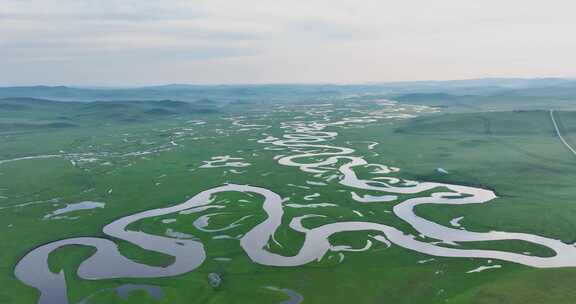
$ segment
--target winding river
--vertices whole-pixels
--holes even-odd
[[[80,264],[77,273],[80,278],[90,280],[121,278],[145,278],[174,276],[192,271],[201,265],[206,257],[203,244],[197,240],[154,235],[126,229],[130,224],[144,219],[177,213],[188,214],[187,210],[200,207],[206,209],[215,201],[214,196],[220,193],[237,192],[254,194],[262,199],[261,207],[267,218],[250,229],[239,240],[241,248],[253,262],[263,265],[290,267],[299,266],[321,259],[327,252],[354,251],[349,246],[333,246],[329,240],[332,235],[342,232],[359,231],[369,231],[376,234],[374,241],[389,245],[393,244],[407,249],[434,256],[498,259],[534,267],[565,267],[576,266],[576,246],[561,241],[531,234],[494,231],[486,232],[475,232],[444,226],[418,216],[413,211],[418,205],[429,204],[461,205],[486,203],[496,198],[496,194],[489,190],[465,186],[427,182],[419,182],[398,178],[399,169],[379,164],[370,164],[363,157],[352,155],[356,152],[353,148],[332,146],[325,143],[336,138],[338,133],[326,129],[353,124],[363,124],[380,120],[404,118],[408,116],[398,111],[384,111],[367,114],[363,116],[333,120],[329,117],[330,111],[308,111],[309,121],[294,121],[282,123],[283,134],[280,139],[270,135],[258,142],[281,150],[282,156],[275,158],[280,165],[297,168],[310,174],[315,178],[323,178],[328,174],[339,176],[335,181],[349,188],[349,195],[359,203],[359,209],[365,204],[394,202],[393,213],[410,225],[420,234],[438,241],[427,242],[417,235],[408,234],[394,227],[381,223],[361,221],[342,221],[311,228],[304,227],[303,219],[320,216],[311,214],[290,219],[288,227],[305,235],[304,243],[296,255],[288,256],[268,251],[268,244],[274,237],[275,232],[282,226],[285,208],[291,208],[284,198],[269,189],[248,185],[227,184],[200,192],[187,201],[174,206],[150,210],[123,217],[105,226],[102,231],[110,238],[82,237],[61,240],[43,245],[31,251],[20,260],[15,269],[15,274],[20,281],[40,291],[39,304],[68,303],[66,279],[63,272],[53,273],[48,266],[48,259],[51,252],[68,245],[79,245],[96,248],[95,253]],[[554,256],[542,257],[496,250],[481,250],[446,247],[468,242],[495,241],[498,240],[520,240],[547,247],[555,252]],[[147,250],[158,252],[174,257],[174,263],[166,267],[156,267],[132,261],[120,253],[114,239],[124,240]],[[373,172],[376,177],[369,179],[361,179],[356,169],[376,168]],[[362,190],[376,191],[382,194],[377,196],[358,196]],[[401,200],[403,194],[422,194],[423,196]],[[332,208],[332,203],[315,207]],[[363,250],[368,250],[373,243],[369,241]]]

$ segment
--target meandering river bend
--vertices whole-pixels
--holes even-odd
[[[213,197],[219,193],[232,192],[252,193],[263,198],[261,206],[267,218],[250,229],[238,240],[246,255],[255,263],[273,266],[291,267],[303,265],[322,258],[329,251],[354,251],[346,246],[333,246],[329,240],[332,235],[342,232],[359,231],[370,231],[378,235],[373,240],[389,245],[394,245],[433,256],[497,259],[535,267],[576,267],[576,246],[557,240],[531,234],[496,231],[476,232],[444,226],[416,215],[413,210],[419,205],[430,204],[459,205],[488,203],[497,197],[491,190],[465,186],[430,182],[419,182],[398,178],[400,169],[380,164],[369,163],[363,157],[355,155],[355,148],[332,146],[327,143],[337,137],[339,133],[329,128],[357,124],[363,124],[385,119],[399,119],[410,117],[400,111],[384,111],[336,120],[329,118],[330,110],[308,111],[306,120],[284,122],[281,127],[284,131],[280,138],[269,135],[259,140],[261,144],[279,148],[283,154],[275,158],[279,165],[297,168],[318,178],[330,174],[337,177],[327,179],[350,188],[349,195],[358,202],[359,210],[366,203],[395,203],[393,210],[395,215],[410,225],[420,234],[437,241],[428,242],[384,223],[361,221],[342,221],[311,228],[304,227],[303,219],[317,215],[311,214],[290,219],[289,227],[305,235],[305,241],[296,255],[287,256],[269,251],[267,246],[284,221],[285,199],[272,190],[252,185],[227,184],[200,192],[188,200],[178,205],[141,212],[123,217],[105,226],[102,231],[110,238],[82,237],[60,240],[43,245],[29,252],[16,265],[15,274],[20,281],[40,291],[39,304],[68,303],[68,292],[64,272],[54,273],[49,269],[48,262],[50,254],[59,248],[70,245],[79,245],[96,248],[95,253],[80,264],[77,273],[80,278],[90,280],[121,278],[146,278],[175,276],[192,271],[201,265],[206,257],[203,243],[198,240],[155,235],[127,229],[130,224],[144,219],[171,214],[213,204]],[[493,241],[498,240],[520,240],[547,247],[556,253],[552,256],[542,257],[496,250],[464,249],[444,246],[472,242]],[[128,259],[119,252],[115,239],[127,241],[146,250],[162,253],[174,257],[174,263],[165,267],[150,266]],[[361,168],[373,168],[374,178],[362,180],[356,172]],[[365,190],[376,191],[382,194],[377,196],[357,195]],[[423,194],[418,197],[401,200],[403,194]],[[322,204],[314,207],[331,208],[334,204]],[[391,102],[382,106],[393,109],[395,105]]]

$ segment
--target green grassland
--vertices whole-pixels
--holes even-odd
[[[177,204],[199,192],[229,182],[254,185],[273,190],[293,202],[301,202],[310,191],[321,193],[321,202],[336,203],[338,207],[313,210],[328,217],[305,220],[307,225],[315,226],[334,221],[358,219],[352,210],[362,210],[366,221],[381,222],[411,233],[413,229],[390,213],[393,203],[359,205],[341,190],[350,190],[336,183],[313,187],[309,192],[287,184],[302,185],[310,176],[295,168],[279,166],[274,159],[278,151],[265,150],[256,140],[264,138],[263,133],[282,136],[279,122],[289,120],[306,110],[307,105],[292,105],[287,112],[275,112],[257,105],[222,107],[169,101],[72,103],[38,100],[7,99],[0,102],[0,160],[11,159],[33,155],[96,154],[99,161],[82,161],[83,157],[60,157],[0,163],[0,214],[0,303],[36,303],[37,292],[17,280],[13,273],[14,266],[25,253],[38,246],[55,240],[80,236],[106,237],[101,231],[103,226],[120,217],[140,211]],[[306,297],[303,303],[462,303],[575,303],[576,295],[572,283],[576,278],[576,269],[537,269],[498,260],[503,268],[479,273],[465,273],[485,263],[483,259],[439,258],[427,263],[417,263],[429,256],[395,246],[377,245],[368,251],[348,253],[341,264],[336,253],[329,253],[320,261],[293,268],[268,267],[252,263],[235,240],[226,239],[214,240],[210,234],[196,230],[192,224],[201,214],[176,215],[138,221],[129,228],[162,235],[167,227],[190,234],[205,244],[207,259],[197,270],[177,277],[150,279],[80,280],[75,273],[79,264],[94,251],[90,248],[75,246],[60,249],[50,257],[50,268],[55,271],[62,269],[66,272],[71,304],[93,294],[90,303],[278,303],[288,299],[286,295],[264,288],[273,285],[294,290]],[[417,215],[445,225],[453,218],[463,216],[462,224],[469,230],[523,232],[559,239],[567,243],[576,243],[576,157],[564,147],[555,134],[548,112],[544,110],[426,114],[410,120],[385,120],[354,127],[338,128],[339,136],[330,145],[352,147],[369,161],[400,167],[402,178],[477,186],[494,190],[499,198],[486,204],[456,206],[426,205],[416,208]],[[246,203],[230,205],[227,216],[216,217],[209,224],[220,227],[248,215],[253,216],[226,234],[241,234],[264,219],[261,198],[238,194],[221,194],[215,199]],[[84,200],[107,202],[105,208],[67,214],[81,219],[42,220],[45,215],[67,203]],[[127,242],[118,241],[122,252],[129,258],[153,265],[169,265],[171,257],[143,250]],[[111,289],[124,283],[143,283],[161,286],[164,292],[162,300],[154,300],[143,292],[134,292],[126,299],[118,298]],[[270,250],[287,255],[296,254],[303,241],[302,235],[288,228],[286,221],[275,237],[284,248],[271,246]],[[491,242],[480,244],[463,244],[463,248],[487,248],[548,255],[546,248],[520,242]],[[252,165],[234,173],[226,168],[199,169],[203,161],[218,155],[240,156]],[[563,134],[572,142],[576,142],[576,111],[557,112]],[[235,131],[226,117],[241,115],[271,128],[254,131]],[[369,232],[340,233],[331,239],[333,244],[363,247]],[[209,272],[222,273],[223,285],[213,289],[206,278]],[[369,110],[377,107],[368,99],[358,99],[356,107]],[[285,219],[310,212],[302,209],[286,209]],[[334,107],[346,107],[351,100],[336,101]],[[177,222],[169,224],[160,223],[165,218],[177,218]],[[369,149],[366,141],[380,142],[374,149]],[[445,168],[450,174],[438,174],[437,167]],[[222,256],[231,261],[214,260]],[[30,202],[40,203],[15,207]]]

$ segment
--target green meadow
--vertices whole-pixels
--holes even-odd
[[[271,136],[283,136],[282,121],[310,121],[307,110],[333,109],[333,120],[356,116],[381,109],[373,97],[330,98],[328,108],[321,99],[314,102],[275,102],[222,106],[204,102],[184,103],[169,101],[127,101],[82,103],[10,98],[0,101],[0,303],[37,303],[38,291],[17,280],[13,268],[24,255],[40,245],[67,238],[84,236],[113,239],[124,256],[147,265],[166,266],[174,262],[171,256],[139,248],[129,242],[111,238],[102,232],[102,227],[118,218],[142,211],[179,204],[202,191],[228,183],[253,185],[274,191],[292,203],[331,203],[338,206],[327,208],[285,208],[281,226],[267,250],[287,256],[296,255],[304,242],[303,235],[287,226],[291,218],[311,213],[326,216],[303,221],[309,228],[339,221],[366,221],[386,224],[412,234],[414,229],[390,212],[397,202],[358,203],[349,196],[350,188],[332,181],[324,185],[305,184],[312,176],[294,167],[279,165],[275,157],[286,152],[266,149],[258,140]],[[69,245],[50,254],[49,267],[54,272],[65,272],[70,303],[160,303],[282,303],[290,297],[267,286],[292,289],[304,297],[303,303],[404,303],[409,304],[575,303],[576,295],[572,282],[576,279],[576,268],[539,269],[504,261],[490,261],[502,267],[473,273],[467,272],[488,263],[486,259],[433,257],[397,246],[375,243],[368,251],[339,253],[329,251],[322,259],[298,267],[273,267],[253,263],[235,238],[214,238],[215,234],[197,229],[194,222],[207,212],[153,217],[131,224],[128,229],[161,236],[169,229],[190,235],[204,244],[206,259],[198,269],[175,277],[83,280],[75,273],[82,261],[93,255],[95,248]],[[472,186],[493,190],[499,197],[487,203],[455,206],[430,204],[416,207],[416,215],[448,227],[453,218],[463,217],[459,223],[469,231],[485,232],[492,231],[523,232],[576,244],[576,157],[559,141],[546,108],[522,110],[507,105],[490,111],[439,107],[424,113],[407,110],[415,118],[394,118],[327,128],[339,134],[326,144],[355,149],[354,155],[363,156],[367,161],[401,168],[396,175],[406,179]],[[241,224],[225,231],[226,236],[242,235],[266,218],[261,197],[238,193],[221,193],[213,199],[227,205],[225,214],[214,216],[206,227],[218,229],[249,215]],[[520,241],[495,241],[460,244],[463,249],[494,249],[543,256],[554,255],[547,247]],[[332,244],[363,248],[371,231],[342,232],[329,238]],[[576,112],[564,110],[555,113],[567,142],[576,144]],[[124,284],[146,284],[161,287],[163,294],[159,300],[140,289],[123,298],[116,295],[115,288]],[[72,203],[84,201],[105,202],[105,208],[73,211],[54,219],[45,216]],[[211,157],[230,155],[250,166],[201,168]],[[219,273],[223,281],[219,287],[209,285],[208,273]],[[319,196],[310,200],[304,198],[317,192]],[[362,194],[379,195],[365,190]],[[361,220],[355,210],[363,213]]]

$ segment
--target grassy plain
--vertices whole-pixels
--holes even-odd
[[[359,220],[352,210],[361,210],[366,216],[361,220],[385,223],[409,232],[413,229],[390,213],[394,204],[380,203],[360,206],[341,190],[351,190],[336,183],[305,190],[287,184],[301,185],[311,177],[295,168],[279,166],[273,158],[281,152],[265,149],[255,140],[265,138],[264,133],[281,136],[280,122],[302,115],[307,106],[290,107],[287,113],[247,106],[242,114],[247,121],[272,126],[266,129],[241,131],[222,118],[240,115],[228,109],[168,113],[156,110],[158,105],[142,104],[123,109],[121,117],[107,115],[119,111],[107,107],[89,112],[90,105],[59,104],[46,111],[36,107],[0,111],[0,160],[36,155],[61,155],[53,158],[34,159],[0,163],[0,235],[0,303],[36,303],[37,293],[14,278],[13,267],[25,253],[39,245],[59,239],[80,236],[107,237],[100,231],[104,225],[120,217],[136,212],[180,203],[198,192],[229,182],[255,185],[273,190],[293,202],[302,202],[305,195],[321,193],[319,201],[339,204],[336,208],[314,209],[314,213],[328,215],[328,220],[311,219],[305,223],[312,226],[335,220]],[[437,258],[429,263],[418,263],[431,257],[395,246],[388,248],[379,244],[366,252],[348,253],[340,264],[336,253],[329,253],[320,261],[294,268],[268,267],[252,263],[234,239],[213,240],[211,234],[195,230],[192,223],[200,214],[155,217],[136,223],[129,228],[162,235],[167,227],[193,235],[205,244],[207,259],[199,269],[177,277],[153,279],[80,280],[74,273],[80,262],[91,254],[92,248],[65,247],[51,256],[50,265],[53,270],[65,269],[72,304],[94,293],[91,303],[279,303],[288,297],[265,287],[274,286],[295,290],[306,298],[303,303],[491,303],[575,303],[576,296],[572,283],[576,278],[576,269],[536,269],[511,263],[496,261],[503,268],[477,273],[465,273],[487,262],[481,259]],[[340,134],[330,145],[352,147],[369,161],[399,167],[403,178],[478,186],[493,189],[500,198],[486,204],[458,206],[424,205],[415,210],[421,216],[449,226],[450,219],[465,216],[461,222],[468,230],[525,232],[560,239],[567,243],[576,243],[576,187],[576,156],[570,154],[555,135],[547,110],[432,114],[409,120],[385,120],[356,127],[334,128]],[[231,214],[214,218],[210,225],[223,226],[246,215],[254,216],[227,234],[241,234],[264,218],[260,199],[238,194],[226,194],[216,199],[249,200],[225,210]],[[66,214],[80,219],[42,220],[43,216],[65,204],[85,200],[106,202],[106,208]],[[124,283],[143,283],[161,286],[165,294],[161,300],[154,300],[142,292],[135,292],[126,299],[116,297],[112,288]],[[203,161],[218,155],[241,156],[252,165],[234,173],[228,168],[199,169]],[[143,250],[127,242],[118,241],[124,255],[156,266],[170,263],[170,257]],[[276,236],[284,248],[270,248],[286,255],[296,254],[303,240],[302,235],[289,229],[286,222]],[[482,247],[546,255],[544,248],[518,242],[493,242]],[[332,240],[335,245],[363,246],[369,233],[341,233]],[[576,112],[564,111],[557,114],[562,123],[562,130],[572,141],[576,136]],[[211,288],[206,278],[209,272],[222,272],[223,286]],[[286,209],[286,219],[305,214],[311,210]],[[362,109],[376,109],[372,102],[359,100]],[[346,107],[349,101],[335,101],[335,107]],[[176,218],[177,222],[164,225],[161,219]],[[368,141],[380,142],[373,150],[368,148]],[[462,248],[478,248],[480,244],[464,244]],[[445,168],[450,174],[438,174],[437,167]],[[224,257],[231,261],[214,260]],[[31,202],[39,203],[16,207]]]

